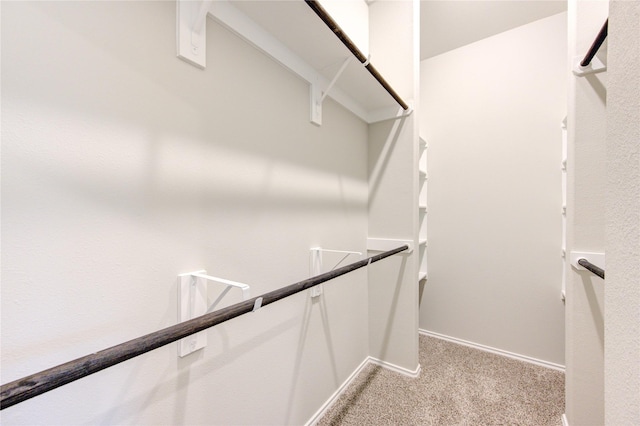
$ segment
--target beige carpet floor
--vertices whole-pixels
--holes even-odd
[[[413,379],[378,366],[368,365],[320,420],[318,426],[357,425],[562,425],[561,417],[564,411],[564,374],[558,371],[497,355],[438,339],[420,335],[420,362],[422,369],[420,377]]]

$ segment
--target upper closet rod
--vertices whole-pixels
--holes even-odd
[[[312,9],[334,33],[362,64],[364,64],[367,69],[373,76],[406,112],[410,108],[400,97],[369,61],[369,60],[356,46],[320,4],[315,0],[304,0]]]
[[[603,43],[607,36],[608,32],[608,18],[603,25],[601,29],[586,55],[580,63],[580,67],[585,67],[589,66],[592,60]]]
[[[402,246],[314,277],[304,280],[259,296],[204,315],[137,338],[101,351],[77,359],[3,385],[0,389],[0,409],[4,409],[51,390],[145,353],[221,323],[310,288],[408,249],[408,245]]]
[[[578,264],[593,273],[598,276],[604,280],[605,278],[605,270],[593,264],[586,259],[582,258],[577,261]]]

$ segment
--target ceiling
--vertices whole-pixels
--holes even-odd
[[[567,2],[556,0],[496,0],[492,1],[480,0],[421,0],[421,60],[434,56],[500,33],[567,10]]]

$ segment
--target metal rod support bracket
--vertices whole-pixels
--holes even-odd
[[[574,65],[572,71],[575,76],[582,76],[604,72],[607,70],[607,66],[599,59],[594,56],[589,65],[585,66],[581,66],[582,57],[576,56],[573,60]]]
[[[591,252],[582,252],[570,251],[570,263],[572,267],[579,271],[584,271],[588,269],[578,263],[581,259],[585,259],[590,263],[598,268],[602,269],[604,272],[605,266],[605,253]]]
[[[207,275],[205,270],[197,271],[178,275],[178,298],[179,322],[187,321],[214,311],[216,307],[231,289],[238,288],[242,291],[242,301],[250,299],[250,286],[246,284]],[[178,356],[183,357],[205,347],[207,343],[207,336],[205,331],[193,334],[180,340],[178,347]],[[209,304],[208,299],[208,282],[214,282],[226,286],[213,303]]]
[[[310,94],[311,100],[310,119],[311,123],[320,126],[322,123],[322,103],[346,68],[352,60],[354,56],[348,56],[343,63],[337,72],[324,91],[319,88],[319,83],[315,83],[311,85]]]
[[[412,252],[414,247],[413,240],[397,239],[367,238],[367,250],[372,251],[386,251],[390,249],[399,245],[407,245],[408,248],[402,254],[407,254]]]
[[[363,252],[339,250],[328,249],[324,249],[320,247],[315,247],[310,249],[310,277],[319,276],[323,271],[323,252],[343,254],[345,255],[328,271],[333,271],[345,260],[351,255],[363,256]],[[323,292],[322,284],[311,288],[310,293],[312,298],[319,297]]]

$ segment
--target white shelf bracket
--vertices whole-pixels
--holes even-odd
[[[177,0],[176,4],[177,40],[177,56],[193,65],[202,69],[206,68],[206,20],[211,4],[213,0]]]
[[[314,124],[320,126],[322,123],[322,103],[341,75],[352,60],[354,56],[348,56],[345,60],[327,87],[324,91],[321,90],[318,83],[311,84],[310,93],[310,99],[311,105],[310,112],[311,116],[310,121]]]
[[[223,291],[218,297],[212,304],[208,306],[206,313],[213,312],[224,296],[233,288],[239,288],[242,293],[242,301],[246,300],[250,298],[250,286],[246,284],[217,277],[206,275],[206,270],[190,273],[192,277],[204,279],[206,281],[210,281],[222,284],[227,286]]]
[[[246,284],[207,275],[205,270],[197,271],[178,275],[178,293],[179,321],[183,322],[214,311],[216,307],[231,289],[238,288],[242,291],[242,301],[246,300],[250,298],[250,286]],[[207,342],[206,330],[187,337],[179,341],[178,350],[179,357],[183,357],[206,346]],[[207,286],[208,282],[214,282],[226,286],[213,303],[208,304],[208,291]]]
[[[322,89],[321,91],[320,86],[317,82],[310,85],[310,119],[311,123],[317,126],[321,126],[322,122],[322,103],[320,100],[322,97]]]
[[[380,122],[403,119],[408,117],[412,115],[413,111],[412,105],[409,105],[409,109],[405,111],[401,108],[397,107],[389,108],[384,108],[377,110],[371,112],[368,121],[369,124],[380,123]]]
[[[362,256],[363,252],[325,249],[320,247],[310,248],[310,276],[313,277],[323,273],[323,258],[322,253],[325,252],[344,254],[344,256],[328,271],[332,271],[338,267],[349,255],[357,255]],[[319,297],[322,293],[322,284],[321,284],[311,288],[311,298]]]
[[[574,65],[572,71],[574,75],[579,76],[584,76],[590,74],[594,74],[603,72],[607,70],[607,66],[599,59],[595,55],[592,59],[591,62],[588,66],[584,67],[580,65],[580,64],[583,59],[584,58],[576,56],[573,60]]]
[[[367,241],[367,250],[372,251],[386,251],[394,249],[403,245],[407,245],[408,249],[398,254],[407,254],[412,252],[414,245],[412,240],[396,239],[369,238],[368,238]]]
[[[595,252],[582,252],[570,251],[570,263],[572,267],[579,271],[583,271],[587,269],[577,263],[581,259],[585,259],[591,263],[605,270],[605,253]]]

